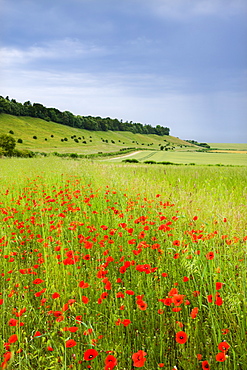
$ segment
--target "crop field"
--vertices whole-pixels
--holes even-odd
[[[128,158],[135,159],[141,162],[149,161],[162,162],[170,162],[176,164],[191,164],[191,163],[199,165],[234,165],[247,166],[247,153],[231,152],[223,152],[216,153],[208,151],[209,152],[183,151],[147,151],[140,151],[135,152],[128,156]],[[125,157],[117,157],[119,158],[109,159],[110,161],[119,162],[127,158]]]
[[[127,370],[137,369],[196,370],[216,369],[229,370],[246,369],[247,301],[246,297],[247,265],[246,247],[247,239],[247,205],[246,167],[163,166],[83,160],[76,160],[48,157],[31,159],[1,158],[0,189],[0,247],[1,269],[0,292],[1,325],[0,334],[0,368],[11,370],[58,370],[62,369]]]

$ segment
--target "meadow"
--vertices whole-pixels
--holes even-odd
[[[222,152],[204,151],[181,150],[182,149],[174,151],[173,150],[169,151],[153,151],[147,150],[137,151],[128,156],[129,159],[135,159],[142,163],[153,161],[157,163],[168,162],[175,164],[217,165],[219,166],[221,165],[226,166],[230,165],[247,166],[247,152]],[[120,162],[127,158],[119,156],[113,159],[107,159],[116,162]]]
[[[29,159],[1,158],[0,221],[1,228],[0,241],[1,275],[0,285],[1,335],[1,368],[25,370],[57,370],[61,369],[128,370],[139,368],[150,370],[163,368],[167,370],[246,369],[246,338],[247,328],[246,273],[247,269],[246,250],[247,235],[246,218],[246,167],[186,166],[167,166],[64,159],[52,157]]]

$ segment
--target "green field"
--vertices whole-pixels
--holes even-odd
[[[31,117],[18,117],[5,114],[0,114],[0,134],[9,134],[10,131],[14,132],[13,136],[15,140],[21,139],[22,143],[17,143],[16,148],[20,150],[27,149],[36,152],[50,154],[55,152],[60,154],[73,153],[80,155],[86,155],[102,153],[111,153],[118,152],[127,148],[132,148],[134,152],[126,157],[122,154],[109,160],[113,162],[120,162],[127,158],[136,159],[140,162],[150,161],[161,162],[170,162],[176,164],[220,165],[232,165],[247,166],[247,144],[224,144],[210,143],[211,149],[206,151],[201,147],[193,145],[178,138],[171,136],[145,135],[122,131],[91,131],[79,129]],[[164,150],[160,150],[162,146]]]
[[[247,276],[246,244],[247,240],[246,167],[186,166],[148,166],[142,163],[134,164],[108,162],[88,159],[75,160],[51,156],[32,158],[1,158],[0,183],[0,259],[1,263],[0,296],[1,323],[0,332],[0,367],[7,370],[65,370],[70,369],[119,370],[141,368],[145,370],[201,370],[212,369],[237,370],[246,368],[247,296],[246,284]]]
[[[142,151],[140,152],[136,152],[130,155],[112,159],[108,159],[108,161],[120,162],[125,159],[136,159],[140,162],[150,161],[161,162],[169,162],[177,164],[190,164],[192,163],[200,165],[236,165],[247,166],[247,153],[242,154],[238,153],[216,153],[210,152],[182,151],[166,151],[168,152],[160,151]]]

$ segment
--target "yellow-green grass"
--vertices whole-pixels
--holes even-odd
[[[123,148],[131,147],[157,149],[162,145],[167,145],[175,147],[185,145],[192,148],[192,145],[175,137],[171,136],[145,135],[122,131],[91,131],[75,128],[52,122],[48,122],[38,118],[15,116],[4,114],[0,114],[0,134],[8,134],[11,130],[14,132],[13,137],[17,140],[22,139],[23,143],[17,143],[17,149],[25,149],[42,152],[52,152],[56,151],[61,153],[74,152],[81,154],[87,154],[101,152],[110,152],[117,151]],[[82,138],[77,143],[70,137],[75,135]],[[65,138],[69,141],[60,141]],[[108,143],[101,140],[108,140]],[[34,135],[38,139],[33,139]],[[86,144],[81,143],[86,140]]]
[[[246,167],[159,166],[133,165],[86,160],[68,160],[52,157],[25,159],[11,158],[1,159],[0,181],[1,271],[0,287],[1,299],[0,359],[5,369],[31,370],[92,369],[103,370],[106,356],[110,353],[119,361],[114,370],[139,368],[132,360],[133,354],[140,350],[145,351],[147,360],[142,368],[146,370],[170,369],[189,370],[201,369],[207,360],[211,369],[237,370],[245,369],[246,355]],[[230,345],[224,363],[218,362],[219,344]],[[97,357],[89,361],[84,360],[85,351],[92,348],[97,350]],[[188,338],[185,343],[178,343],[177,334],[184,330]],[[141,298],[148,306],[143,310],[139,308]],[[115,323],[126,319],[131,322],[126,326]],[[195,317],[190,316],[195,308],[199,311]],[[170,296],[170,306],[163,301]],[[70,346],[66,346],[70,339],[76,341]],[[13,326],[13,318],[21,325]],[[146,266],[142,272],[136,267]],[[216,300],[216,294],[220,295],[221,301]],[[177,294],[170,292],[177,287]],[[126,271],[120,270],[126,264]],[[102,293],[105,297],[99,302]]]
[[[226,150],[247,151],[247,143],[209,143],[210,147],[213,149]]]
[[[120,162],[126,159],[136,159],[140,162],[150,161],[161,162],[168,162],[180,164],[190,164],[192,163],[200,165],[236,165],[247,166],[247,154],[235,153],[219,153],[188,151],[150,151],[146,150],[137,152],[116,158],[108,159],[108,161]]]

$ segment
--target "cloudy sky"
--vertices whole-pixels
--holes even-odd
[[[167,126],[171,129],[170,134],[185,139],[192,139],[202,142],[220,142],[247,143],[247,0],[0,0],[1,39],[0,44],[0,95],[7,96],[23,103],[28,100],[75,114],[116,118],[146,124]]]

